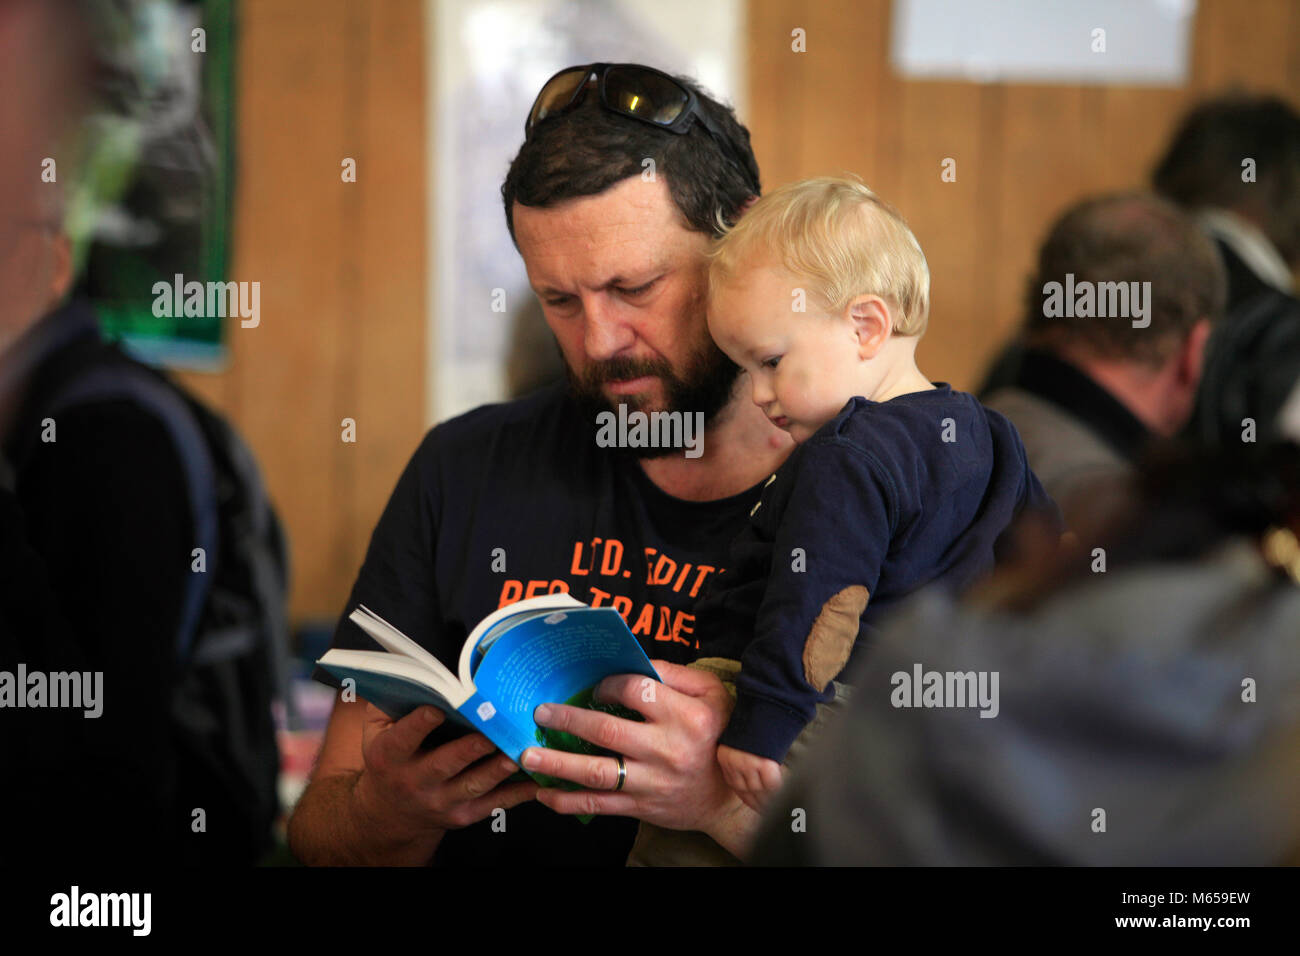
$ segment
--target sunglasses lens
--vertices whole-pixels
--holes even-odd
[[[610,67],[605,75],[605,94],[607,104],[613,109],[658,125],[668,126],[680,117],[688,102],[688,94],[683,88],[669,78],[642,70],[624,67]]]
[[[578,88],[586,82],[589,72],[583,68],[575,68],[561,73],[552,78],[539,93],[527,122],[527,130],[554,112],[561,111],[571,103]]]

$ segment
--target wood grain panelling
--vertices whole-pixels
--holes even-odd
[[[424,434],[426,291],[425,109],[424,36],[417,2],[369,4],[368,81],[364,117],[365,178],[357,183],[365,190],[361,207],[361,240],[357,253],[361,286],[361,311],[347,320],[358,335],[355,357],[356,418],[365,422],[365,434],[359,435],[353,505],[349,510],[353,523],[345,543],[346,589],[350,587],[371,532],[402,470]]]
[[[1147,181],[1150,171],[1164,150],[1177,125],[1186,95],[1180,90],[1124,87],[1108,87],[1099,90],[1102,113],[1097,123],[1090,122],[1085,132],[1098,147],[1100,168],[1093,170],[1092,188],[1096,191],[1109,191],[1134,187],[1138,180]]]
[[[800,24],[792,22],[785,4],[768,3],[752,4],[748,23],[750,96],[752,118],[739,117],[751,132],[751,144],[759,161],[764,190],[772,188],[774,173],[781,170],[803,168],[803,160],[800,149],[801,132],[795,119],[806,112],[807,98],[804,89],[804,72],[791,48],[791,31]]]
[[[999,260],[991,264],[990,282],[994,291],[986,327],[1007,334],[1018,321],[1022,311],[1025,275],[1033,260],[1047,224],[1062,209],[1086,193],[1089,185],[1086,159],[1093,154],[1085,142],[1084,90],[1079,87],[1009,84],[1002,87],[1002,155],[994,174],[999,178],[1000,212]],[[968,363],[963,376],[969,386],[980,366]],[[1008,263],[1017,263],[1017,268],[1005,268]]]
[[[879,158],[874,152],[878,141],[874,119],[881,111],[881,59],[887,48],[868,13],[876,13],[882,4],[831,0],[824,3],[807,5],[799,25],[807,31],[808,50],[817,50],[817,55],[790,52],[789,29],[787,33],[785,74],[795,69],[803,73],[802,89],[820,97],[824,107],[855,117],[855,122],[829,125],[800,109],[795,115],[800,117],[800,155],[805,163],[814,163],[825,172],[857,170],[866,178],[876,175]]]
[[[1300,91],[1300,55],[1294,51],[1300,51],[1300,3],[1292,3],[1290,9],[1290,31],[1289,48],[1292,52],[1288,59],[1288,77],[1286,85],[1289,90],[1293,91],[1293,95],[1297,95],[1294,91]]]
[[[262,282],[260,328],[230,328],[231,365],[224,373],[182,375],[184,382],[233,419],[254,449],[291,538],[293,557],[292,614],[296,620],[339,614],[380,510],[423,432],[425,284],[425,30],[422,0],[279,0],[242,3],[238,56],[238,178],[232,279]],[[1046,227],[1063,208],[1087,194],[1141,185],[1179,115],[1196,97],[1230,84],[1283,93],[1300,106],[1300,4],[1289,0],[1201,0],[1195,30],[1192,77],[1186,89],[906,81],[889,64],[891,2],[881,0],[751,0],[748,19],[750,128],[767,189],[804,176],[853,171],[902,210],[925,248],[933,276],[932,327],[921,348],[922,367],[933,376],[969,389],[1019,320],[1023,283]],[[340,161],[347,155],[357,160],[358,182],[340,182]],[[340,441],[341,419],[357,420],[357,444]],[[949,156],[957,161],[957,182],[942,183],[940,163]],[[791,30],[806,30],[807,53],[791,52]]]
[[[1291,25],[1296,5],[1295,0],[1204,0],[1199,5],[1194,51],[1192,88],[1201,93],[1230,85],[1238,85],[1248,88],[1273,88],[1286,83],[1292,64],[1300,51],[1292,41]],[[1296,87],[1291,87],[1292,95],[1297,93]]]
[[[253,329],[229,326],[230,365],[223,373],[181,375],[184,382],[231,417],[256,453],[273,500],[285,524],[292,548],[292,618],[332,617],[341,611],[379,513],[423,431],[425,135],[423,5],[419,0],[280,0],[241,4],[237,58],[237,182],[232,279],[261,282],[261,325]],[[343,157],[357,160],[357,183],[343,183],[340,176]],[[356,444],[341,441],[343,418],[356,420]]]
[[[1142,186],[1182,112],[1200,96],[1236,84],[1250,90],[1280,93],[1300,108],[1300,3],[1293,0],[1200,0],[1193,41],[1192,75],[1185,89],[1120,86],[989,84],[903,80],[888,62],[891,4],[884,0],[750,0],[750,115],[742,118],[751,129],[766,188],[846,168],[857,173],[903,212],[925,249],[932,273],[932,320],[919,352],[923,370],[960,388],[975,388],[987,363],[1020,322],[1024,284],[1038,246],[1053,218],[1069,205],[1091,194]],[[797,26],[808,30],[807,53],[790,53],[790,31]],[[948,155],[957,160],[957,182],[941,182],[939,162]]]
[[[935,381],[948,381],[963,369],[949,360],[988,339],[988,331],[978,327],[971,291],[981,289],[979,251],[982,229],[952,229],[953,222],[980,223],[981,182],[990,172],[988,165],[978,162],[980,139],[980,88],[967,84],[939,83],[914,83],[900,89],[896,106],[901,118],[895,164],[899,185],[891,199],[912,225],[931,269],[931,329],[921,341],[918,361]],[[944,161],[951,160],[955,181],[944,181]]]

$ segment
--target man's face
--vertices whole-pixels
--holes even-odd
[[[703,412],[707,422],[728,403],[739,371],[713,343],[704,320],[707,275],[704,257],[710,238],[685,228],[662,178],[650,183],[633,176],[597,195],[568,200],[546,209],[515,204],[513,214],[516,236],[529,278],[562,352],[577,396],[589,409],[611,409],[624,402],[630,410]],[[651,454],[671,453],[671,449],[645,449]]]
[[[60,268],[66,268],[66,239],[61,242],[49,192],[62,187],[41,181],[43,157],[56,154],[52,143],[58,142],[75,112],[78,93],[76,82],[79,68],[74,47],[78,26],[64,6],[30,1],[22,3],[0,3],[0,88],[26,90],[25,95],[0,98],[0,354],[44,314],[59,291]],[[65,176],[65,166],[60,159],[59,177]]]
[[[56,303],[66,287],[70,260],[70,245],[54,220],[38,218],[42,211],[33,203],[23,203],[12,218],[5,215],[0,222],[0,299],[0,355]]]

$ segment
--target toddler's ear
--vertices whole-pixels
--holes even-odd
[[[853,324],[859,340],[859,356],[866,359],[874,358],[888,340],[892,329],[893,320],[887,304],[877,295],[863,295],[854,299],[848,306],[848,315]]]

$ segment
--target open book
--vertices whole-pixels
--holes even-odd
[[[603,752],[571,735],[538,727],[532,714],[542,702],[594,707],[634,719],[641,717],[621,707],[592,704],[592,689],[605,677],[618,674],[641,674],[658,682],[658,676],[617,609],[590,607],[565,594],[551,594],[518,602],[494,611],[471,631],[462,649],[456,674],[430,653],[363,605],[349,616],[386,651],[331,649],[317,663],[341,680],[353,679],[357,696],[374,704],[395,720],[429,703],[475,731],[481,731],[515,762],[529,746],[547,746],[578,752]]]

